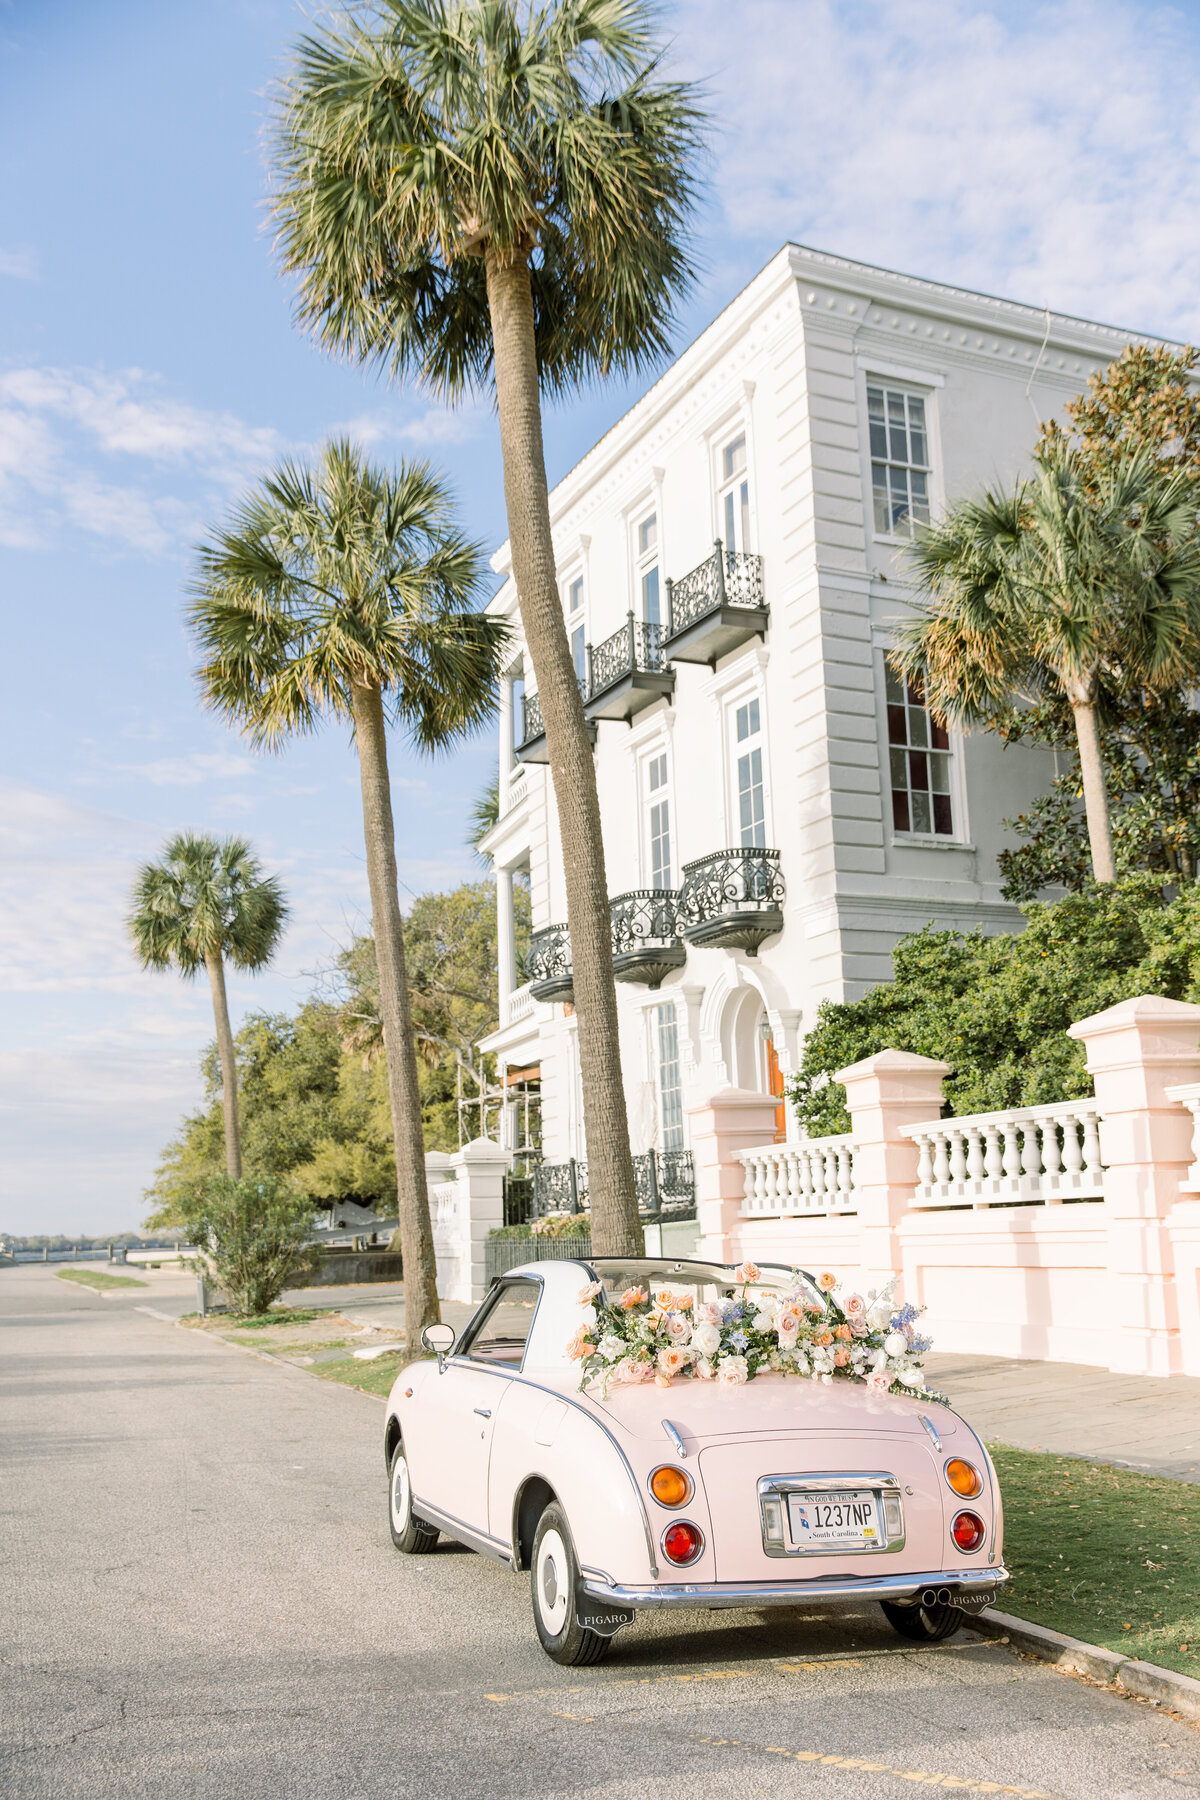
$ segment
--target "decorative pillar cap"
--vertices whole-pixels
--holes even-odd
[[[1080,1041],[1127,1029],[1132,1026],[1189,1026],[1200,1032],[1200,1006],[1160,996],[1142,995],[1129,998],[1068,1026],[1067,1035]]]

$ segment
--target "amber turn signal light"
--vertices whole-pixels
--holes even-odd
[[[959,1458],[951,1458],[945,1465],[945,1477],[952,1490],[962,1498],[975,1498],[982,1490],[982,1479],[978,1470],[968,1462]]]
[[[956,1515],[951,1528],[952,1536],[957,1548],[964,1553],[973,1551],[981,1545],[985,1536],[985,1527],[983,1522],[974,1512],[964,1511]]]
[[[703,1538],[699,1528],[689,1522],[680,1521],[667,1526],[661,1541],[664,1554],[669,1561],[677,1565],[686,1565],[696,1561],[703,1548]]]
[[[691,1497],[693,1486],[689,1477],[682,1469],[669,1465],[663,1465],[654,1470],[649,1481],[650,1490],[654,1498],[665,1507],[676,1507],[685,1504]]]

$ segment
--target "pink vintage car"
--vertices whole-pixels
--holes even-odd
[[[440,1532],[531,1577],[534,1623],[545,1652],[561,1664],[594,1663],[640,1608],[738,1608],[877,1600],[898,1633],[925,1642],[949,1636],[1003,1584],[1001,1499],[993,1465],[980,1439],[958,1415],[929,1399],[876,1392],[853,1380],[815,1381],[768,1372],[741,1386],[695,1379],[580,1387],[580,1367],[566,1348],[579,1327],[581,1284],[601,1283],[599,1300],[665,1284],[710,1309],[747,1292],[723,1264],[595,1257],[591,1262],[539,1261],[515,1269],[494,1286],[458,1339],[447,1324],[426,1328],[424,1346],[438,1357],[407,1365],[389,1396],[385,1436],[392,1540],[406,1554],[432,1551]],[[752,1294],[797,1292],[794,1271],[763,1267]],[[823,1297],[802,1277],[817,1306]]]

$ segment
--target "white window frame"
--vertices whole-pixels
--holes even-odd
[[[585,572],[582,567],[575,567],[568,575],[563,584],[563,610],[568,642],[577,674],[581,680],[586,681],[587,673],[586,648],[588,640],[587,601],[587,584]],[[577,665],[575,638],[580,630],[583,634],[582,642],[583,650],[582,669]],[[578,604],[571,604],[578,592]]]
[[[887,712],[887,669],[885,648],[879,647],[876,659],[876,683],[881,783],[881,803],[888,844],[897,848],[968,849],[974,848],[970,835],[963,735],[952,728],[948,730],[949,750],[940,754],[948,755],[950,776],[949,784],[953,829],[951,834],[899,830],[893,823],[890,759],[891,746]]]
[[[879,531],[875,527],[874,496],[868,388],[879,387],[911,395],[924,401],[927,447],[927,497],[931,520],[936,518],[943,505],[942,470],[943,466],[939,409],[936,403],[937,390],[944,385],[944,377],[932,372],[893,369],[860,358],[858,368],[862,484],[864,511],[868,538],[876,543],[905,549],[913,543],[913,536]]]
[[[666,597],[665,576],[662,552],[662,517],[659,497],[656,493],[632,514],[630,529],[630,542],[633,578],[632,610],[636,621],[645,622],[643,579],[653,568],[658,574],[657,608],[660,631],[666,624]],[[641,547],[641,531],[650,520],[654,522],[655,540],[651,549],[643,551]]]
[[[765,680],[766,652],[758,649],[753,654],[752,669],[739,669],[732,681],[725,672],[709,687],[718,700],[721,732],[722,780],[725,848],[736,849],[735,838],[740,839],[737,798],[736,714],[739,706],[753,699],[759,700],[763,771],[764,833],[767,847],[778,847],[774,834],[769,720]]]
[[[720,538],[726,551],[752,552],[757,542],[757,526],[755,509],[756,481],[752,461],[752,436],[748,419],[740,415],[727,421],[725,428],[715,433],[711,439],[714,488],[715,537]],[[726,520],[726,496],[735,491],[740,481],[747,489],[745,512],[741,520],[741,528],[746,539],[744,543],[731,544],[727,541]],[[728,479],[724,472],[724,454],[741,437],[745,446],[745,467],[736,475]]]
[[[649,1064],[652,1074],[657,1122],[657,1149],[665,1152],[669,1148],[666,1144],[667,1123],[665,1115],[660,1046],[660,1010],[668,1006],[674,1014],[680,1116],[678,1126],[679,1142],[669,1147],[672,1153],[688,1148],[688,1119],[686,1105],[685,1059],[684,1054],[685,1034],[680,1022],[679,1009],[674,996],[655,995],[653,1004],[646,1004],[645,1013],[649,1037]]]
[[[672,890],[679,888],[680,870],[672,758],[670,746],[665,739],[660,739],[638,753],[636,768],[638,791],[640,827],[639,860],[642,876],[641,887],[654,888],[652,817],[652,808],[662,800],[668,803],[668,826],[671,848],[670,869]],[[650,786],[651,766],[661,759],[666,763],[666,778],[663,786],[652,793]]]

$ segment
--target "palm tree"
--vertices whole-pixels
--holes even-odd
[[[1069,446],[1050,444],[1036,456],[1036,474],[1005,495],[989,491],[953,506],[942,523],[920,534],[912,560],[933,600],[900,626],[890,660],[897,672],[922,688],[935,715],[961,724],[986,723],[1006,708],[1046,693],[1064,696],[1072,711],[1078,743],[1093,873],[1098,882],[1116,879],[1098,715],[1102,684],[1153,691],[1200,677],[1200,534],[1197,530],[1197,486],[1192,472],[1163,464],[1152,448],[1127,452],[1095,467]]]
[[[144,967],[157,969],[176,968],[188,979],[205,967],[210,982],[221,1070],[227,1175],[236,1179],[242,1174],[235,1047],[229,1018],[224,969],[227,960],[240,970],[257,971],[271,961],[289,911],[277,879],[264,876],[247,840],[233,836],[224,840],[182,832],[168,841],[159,860],[142,866],[135,881],[127,924]]]
[[[558,593],[543,450],[541,399],[601,373],[642,371],[666,352],[674,302],[690,281],[685,242],[700,114],[688,87],[658,80],[653,10],[644,0],[552,0],[539,10],[515,0],[379,0],[331,28],[301,40],[277,117],[276,217],[284,266],[299,276],[298,317],[328,348],[420,379],[445,397],[495,387],[512,561],[525,640],[540,696],[559,819],[572,950],[595,1244],[609,1254],[642,1250],[620,1061],[604,855],[593,761]]]
[[[358,751],[367,866],[395,1149],[409,1342],[440,1315],[425,1171],[420,1097],[402,935],[386,737],[388,720],[405,725],[420,748],[436,752],[479,727],[494,710],[499,659],[508,636],[505,622],[469,609],[478,592],[480,551],[456,530],[450,493],[425,464],[401,465],[394,475],[371,465],[348,441],[327,445],[315,466],[285,463],[244,500],[225,529],[200,548],[189,618],[203,658],[199,676],[207,702],[267,748],[314,729],[325,715],[351,722]]]

